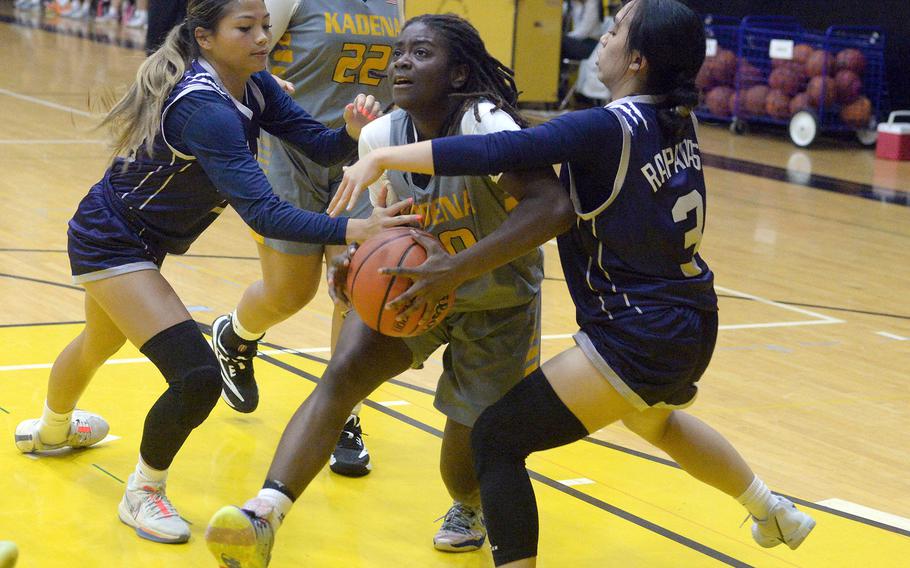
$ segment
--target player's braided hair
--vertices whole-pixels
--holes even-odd
[[[466,20],[454,14],[427,14],[415,17],[409,20],[404,27],[417,23],[422,23],[433,30],[445,39],[449,47],[452,65],[464,64],[468,67],[467,80],[460,90],[449,94],[450,97],[462,100],[461,104],[455,107],[444,123],[443,132],[445,136],[457,134],[460,123],[460,117],[472,108],[476,119],[480,121],[478,103],[485,100],[507,113],[521,126],[527,125],[517,109],[518,91],[515,84],[513,71],[487,52],[486,48],[476,28]]]

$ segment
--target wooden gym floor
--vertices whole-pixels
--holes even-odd
[[[700,133],[710,191],[710,211],[702,252],[716,273],[723,331],[694,412],[726,434],[769,485],[812,511],[819,526],[800,550],[761,549],[752,542],[739,505],[692,480],[658,452],[615,425],[583,441],[530,459],[541,509],[543,567],[676,566],[896,566],[910,556],[910,404],[906,370],[910,367],[910,278],[906,251],[910,243],[910,165],[875,161],[871,152],[839,141],[824,141],[810,150],[797,151],[778,133],[757,133],[732,138],[724,128],[705,126]],[[208,421],[192,435],[173,467],[168,492],[194,530],[187,545],[168,546],[143,541],[116,519],[116,506],[136,458],[143,416],[165,385],[155,369],[132,347],[123,348],[99,373],[80,404],[108,418],[112,437],[95,449],[39,458],[17,454],[11,439],[17,423],[40,413],[49,367],[58,352],[81,328],[83,292],[70,284],[64,232],[75,205],[106,167],[106,147],[87,110],[87,95],[126,85],[142,57],[141,51],[113,44],[141,40],[112,32],[113,45],[87,36],[85,23],[46,21],[44,31],[32,19],[13,19],[10,1],[0,4],[0,197],[5,204],[0,234],[0,394],[0,479],[0,538],[18,542],[21,566],[214,566],[201,537],[210,514],[225,503],[239,504],[258,490],[284,424],[325,367],[331,307],[324,290],[300,314],[270,332],[264,356],[256,364],[263,399],[257,413],[241,416],[220,403]],[[423,372],[410,372],[372,394],[362,414],[375,470],[357,481],[322,472],[298,503],[279,535],[272,566],[491,567],[489,551],[454,555],[433,551],[430,539],[450,502],[438,476],[439,435],[445,419],[432,408],[432,392],[441,362],[434,358]],[[163,271],[201,325],[234,307],[245,287],[260,275],[254,244],[236,214],[228,210],[185,256],[168,258]],[[554,247],[546,246],[548,279],[544,286],[543,355],[546,359],[570,345],[575,325]]]

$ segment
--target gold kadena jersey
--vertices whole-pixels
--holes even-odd
[[[390,102],[391,92],[385,77],[391,57],[392,48],[401,27],[397,2],[389,0],[298,0],[285,32],[279,39],[272,51],[270,61],[272,73],[293,83],[296,89],[293,99],[317,120],[331,127],[341,126],[344,107],[359,93],[375,95],[384,106]]]

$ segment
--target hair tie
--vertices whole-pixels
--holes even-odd
[[[679,116],[683,118],[689,118],[691,112],[691,108],[683,105],[679,105],[674,108],[674,112]]]

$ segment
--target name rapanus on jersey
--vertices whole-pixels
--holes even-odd
[[[677,173],[690,167],[701,171],[701,162],[698,143],[691,139],[686,138],[674,146],[664,148],[639,169],[650,185],[653,191],[657,192],[667,180]]]
[[[397,17],[390,17],[373,14],[369,15],[363,14],[354,14],[334,12],[324,12],[325,22],[325,34],[335,34],[358,35],[395,38],[400,34],[400,23]]]

